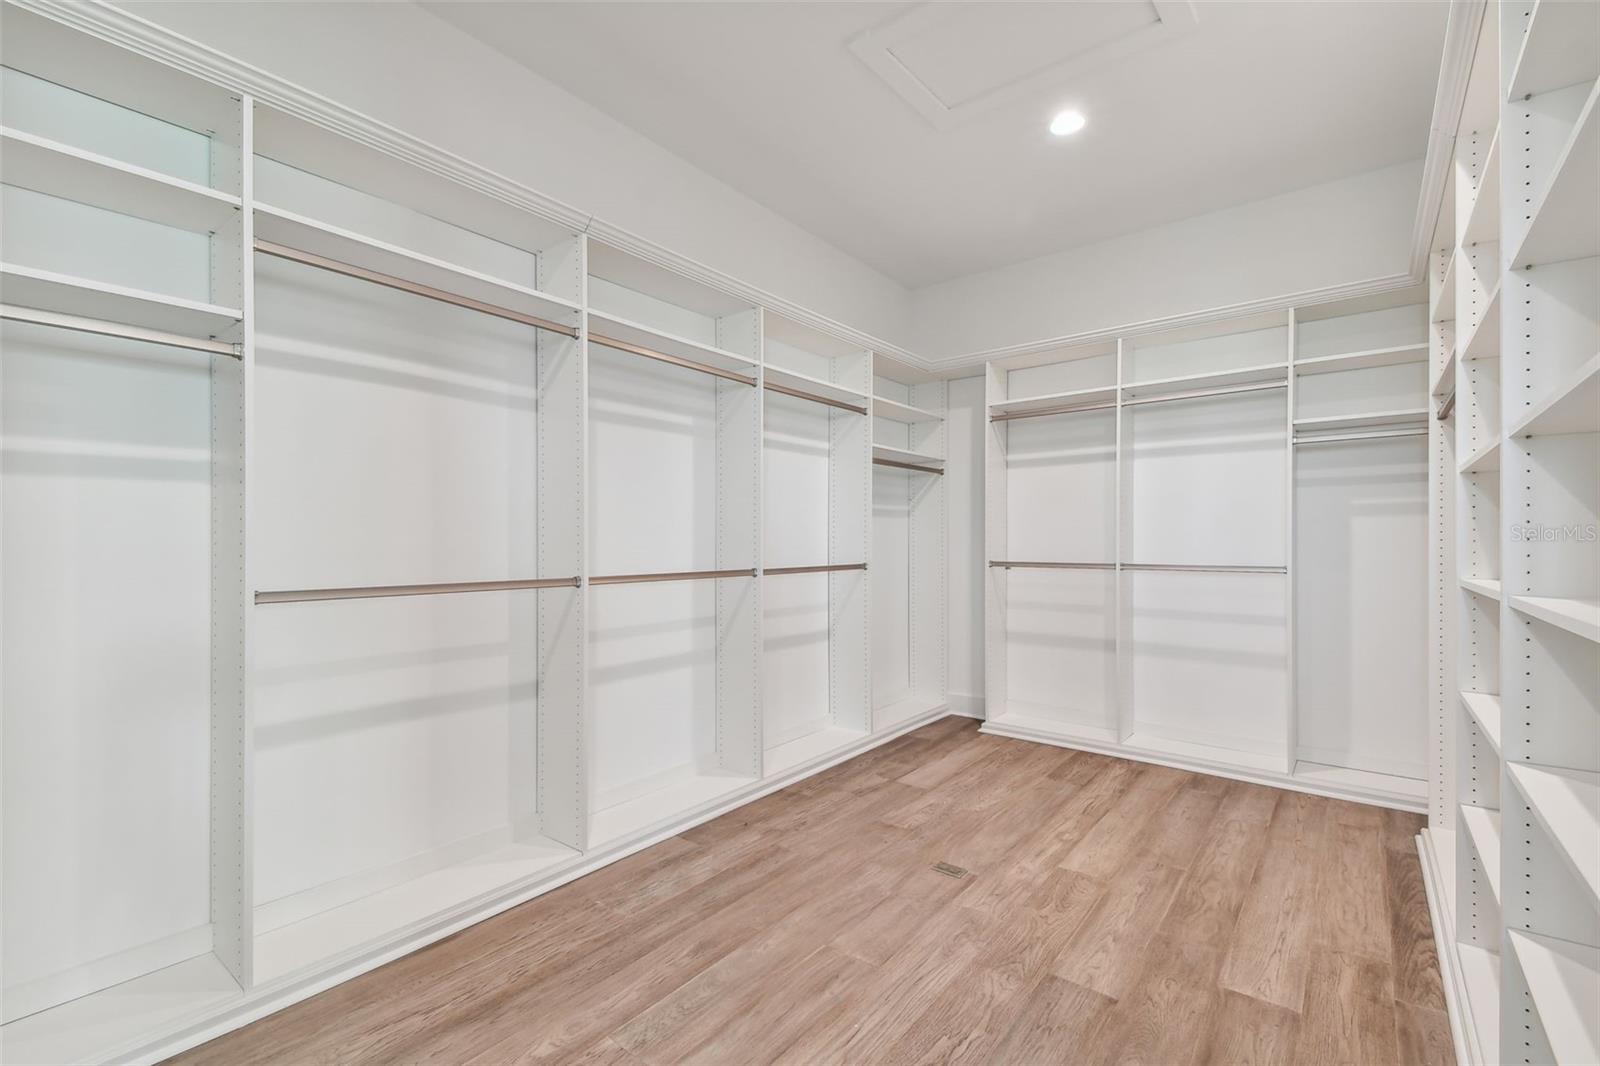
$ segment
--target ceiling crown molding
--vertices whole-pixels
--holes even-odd
[[[1450,6],[1422,179],[1412,233],[1410,271],[1419,280],[1423,277],[1442,205],[1441,201],[1453,161],[1454,144],[1463,111],[1481,25],[1487,11],[1487,0],[1455,0]]]
[[[600,241],[751,304],[758,305],[825,334],[929,373],[938,369],[927,360],[902,347],[852,327],[681,254],[383,122],[103,0],[8,0],[9,3],[258,101],[571,230],[588,234]]]

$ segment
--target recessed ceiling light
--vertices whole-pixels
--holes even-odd
[[[1054,116],[1049,127],[1051,133],[1057,136],[1067,136],[1081,131],[1086,126],[1086,118],[1080,111],[1069,109],[1060,112]]]

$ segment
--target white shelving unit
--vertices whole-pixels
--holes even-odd
[[[1445,325],[1435,344],[1451,348],[1436,384],[1434,571],[1460,585],[1437,595],[1434,644],[1449,649],[1455,667],[1435,679],[1437,747],[1450,754],[1431,766],[1432,806],[1422,848],[1461,1062],[1588,1063],[1600,1054],[1592,1005],[1600,995],[1600,628],[1600,551],[1593,532],[1600,512],[1600,394],[1595,384],[1600,337],[1600,221],[1594,190],[1600,170],[1596,106],[1600,75],[1600,8],[1541,1],[1487,5],[1459,132],[1452,195],[1445,200],[1434,278],[1432,319]]]
[[[29,215],[0,245],[6,467],[0,509],[7,618],[6,678],[0,1062],[150,1061],[391,959],[945,714],[945,386],[879,356],[849,327],[808,325],[582,233],[531,189],[428,166],[6,5],[0,169],[6,211]]]
[[[988,364],[987,481],[987,731],[1104,752],[1420,810],[1425,780],[1425,664],[1400,651],[1425,639],[1426,472],[1427,318],[1420,291],[1124,338]],[[1393,629],[1352,624],[1355,609]]]

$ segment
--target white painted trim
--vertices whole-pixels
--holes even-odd
[[[584,854],[525,883],[508,887],[488,896],[439,913],[413,927],[332,959],[316,968],[258,987],[239,999],[200,1013],[177,1031],[150,1037],[97,1055],[95,1060],[154,1064],[280,1010],[408,954],[646,848],[950,715],[947,708],[939,707],[879,733],[866,735],[849,745],[767,779],[762,779],[671,822]]]
[[[981,695],[975,695],[968,693],[950,692],[947,696],[951,714],[981,720],[986,716],[985,705],[985,698]]]
[[[1410,272],[1419,281],[1425,277],[1434,231],[1442,205],[1443,192],[1452,167],[1455,139],[1463,109],[1482,21],[1487,10],[1487,0],[1459,0],[1450,5],[1421,184],[1411,240]]]
[[[1442,983],[1456,1061],[1461,1066],[1478,1066],[1485,1061],[1478,1046],[1475,1029],[1469,1020],[1470,1001],[1455,948],[1456,942],[1452,923],[1442,903],[1443,891],[1439,878],[1456,875],[1453,870],[1447,873],[1439,868],[1439,859],[1432,840],[1432,830],[1425,828],[1416,839],[1431,922],[1436,944],[1436,954],[1440,961]]]
[[[213,948],[213,928],[209,923],[140,945],[25,983],[9,986],[4,989],[5,1012],[2,1016],[8,1024],[72,999],[98,992],[111,986],[211,952]]]
[[[1417,813],[1426,813],[1426,798],[1402,799],[1389,793],[1353,787],[1333,787],[1288,773],[1252,770],[1206,760],[1126,747],[1121,744],[1064,737],[1043,731],[987,721],[980,729],[983,733],[1071,749],[1089,751],[1118,758],[1159,765],[1277,788]]]

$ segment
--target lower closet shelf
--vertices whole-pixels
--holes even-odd
[[[868,735],[863,731],[837,726],[828,726],[768,749],[765,754],[764,769],[768,776],[788,771],[846,748]]]
[[[0,1061],[15,1063],[105,1061],[124,1058],[145,1042],[171,1032],[191,1017],[211,1012],[244,993],[216,955],[207,953],[6,1024],[0,1031]]]
[[[1600,1000],[1600,949],[1510,928],[1505,935],[1524,979],[1555,1061],[1562,1064],[1600,1063],[1600,1015],[1594,1008]]]
[[[913,695],[873,709],[873,722],[875,731],[893,727],[923,714],[927,714],[945,707],[949,701],[937,696]]]
[[[693,774],[664,787],[592,813],[590,820],[589,846],[593,850],[624,842],[630,838],[644,836],[658,826],[692,816],[756,782],[757,778],[738,774],[706,771]]]
[[[1457,953],[1462,980],[1468,1001],[1469,1015],[1466,1023],[1473,1026],[1475,1036],[1486,1062],[1498,1061],[1500,1022],[1501,957],[1497,953],[1474,945],[1457,942],[1454,946]]]
[[[511,892],[581,857],[577,851],[540,836],[504,845],[358,898],[257,933],[254,946],[256,983],[264,985],[389,937],[448,922],[456,910],[471,910],[497,893]]]

